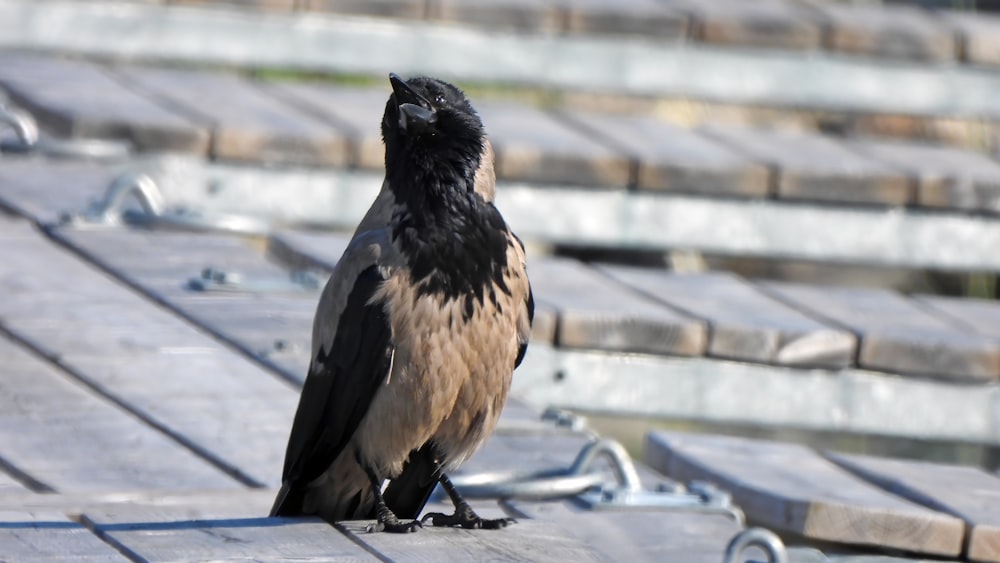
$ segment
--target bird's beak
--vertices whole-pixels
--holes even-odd
[[[425,130],[436,122],[437,116],[436,111],[428,100],[411,88],[404,80],[394,73],[390,73],[389,78],[393,89],[395,101],[399,111],[399,129],[404,134],[418,134]]]

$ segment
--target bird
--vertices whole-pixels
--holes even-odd
[[[527,272],[524,246],[494,205],[495,181],[493,149],[479,116],[463,92],[451,83],[427,76],[405,79],[390,73],[391,92],[380,124],[386,157],[383,187],[336,265],[320,297],[313,323],[311,359],[286,449],[281,485],[270,516],[316,515],[331,523],[345,520],[374,519],[368,531],[414,532],[425,525],[496,529],[515,522],[510,518],[485,519],[478,516],[447,476],[483,445],[494,429],[507,398],[513,373],[525,357],[535,305]],[[453,514],[433,512],[417,519],[438,483],[456,507]]]

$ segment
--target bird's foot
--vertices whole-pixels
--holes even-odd
[[[420,521],[422,524],[430,520],[432,526],[437,527],[447,527],[460,526],[466,529],[499,529],[507,527],[509,524],[516,523],[516,519],[510,518],[486,519],[479,517],[467,504],[462,506],[456,507],[455,513],[449,515],[441,513],[427,513]]]
[[[380,519],[368,525],[366,529],[368,533],[384,532],[391,533],[409,533],[414,532],[423,527],[422,522],[417,520],[407,521],[401,521],[394,517],[386,519]]]

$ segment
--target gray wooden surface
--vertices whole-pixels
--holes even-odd
[[[818,18],[812,17],[809,11],[796,3],[779,0],[768,0],[752,2],[742,2],[738,0],[717,0],[710,2],[700,2],[696,0],[666,0],[665,5],[691,15],[693,21],[694,37],[707,43],[742,45],[757,47],[812,50],[820,47],[822,22]]]
[[[852,475],[803,446],[758,440],[668,432],[654,432],[647,436],[644,461],[672,478],[709,480],[731,492],[735,501],[742,507],[750,521],[809,538],[853,545],[874,545],[933,555],[954,556],[961,553],[964,527],[961,520],[925,508],[885,492]]]
[[[840,324],[860,335],[858,363],[862,367],[913,374],[953,381],[994,382],[1000,374],[1000,342],[975,333],[949,318],[933,314],[914,302],[889,290],[866,288],[821,287],[779,282],[761,284],[774,295],[802,310]]]
[[[954,60],[956,54],[955,36],[948,26],[922,9],[914,6],[896,6],[889,11],[875,6],[845,6],[821,1],[813,3],[830,23],[832,29],[828,38],[830,49],[853,54],[864,54],[882,57],[936,61]]]
[[[220,159],[246,160],[265,163],[342,166],[348,163],[348,147],[346,138],[332,126],[308,115],[267,94],[251,82],[234,75],[218,72],[198,72],[147,67],[118,67],[116,72],[125,84],[191,118],[212,132],[210,156]]]
[[[766,196],[769,192],[769,175],[765,166],[756,163],[718,142],[690,130],[645,116],[629,115],[622,116],[567,111],[562,114],[566,120],[579,126],[596,138],[603,137],[623,148],[637,164],[637,177],[633,179],[639,188],[707,194],[728,194],[747,197]]]
[[[496,169],[498,178],[509,180],[623,187],[630,182],[628,157],[602,141],[600,137],[587,136],[572,129],[537,108],[506,102],[483,100],[475,104],[496,151]]]
[[[844,468],[888,491],[933,509],[950,514],[962,519],[968,528],[962,555],[973,561],[1000,561],[1000,497],[1000,478],[976,467],[890,459],[868,456],[828,453],[827,457]]]
[[[778,168],[777,193],[778,198],[896,205],[909,203],[912,199],[911,189],[905,176],[893,168],[860,154],[850,151],[834,139],[813,134],[778,131],[770,132],[719,126],[704,127],[705,133],[728,144],[733,148],[757,161]]]
[[[128,560],[113,548],[96,537],[80,524],[72,521],[67,516],[56,511],[47,512],[43,511],[33,512],[13,510],[0,510],[0,548],[6,561],[31,561],[72,562],[79,561],[88,563],[109,562],[124,562]]]
[[[735,275],[719,272],[696,274],[680,274],[651,269],[609,266],[601,268],[608,275],[664,303],[707,321],[711,329],[707,354],[724,358],[801,366],[845,367],[853,363],[857,347],[856,337],[848,331],[834,325],[822,323],[766,295]]]
[[[0,55],[0,84],[18,104],[23,105],[44,125],[60,135],[72,137],[124,138],[140,148],[206,153],[209,140],[208,131],[193,121],[133,91],[98,66],[84,61],[75,61],[2,51]]]

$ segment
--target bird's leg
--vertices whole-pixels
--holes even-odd
[[[397,517],[388,507],[383,498],[381,490],[381,481],[372,470],[366,467],[365,470],[371,482],[374,494],[376,498],[376,522],[368,526],[367,531],[372,532],[407,533],[416,531],[423,526],[421,521],[415,520],[406,522],[400,521]]]
[[[428,513],[420,521],[425,522],[429,519],[433,526],[460,526],[467,529],[479,528],[488,529],[496,529],[503,528],[517,521],[512,518],[484,519],[478,516],[467,502],[459,493],[452,482],[444,473],[440,473],[438,480],[452,501],[455,506],[455,512],[450,515],[439,513]]]

